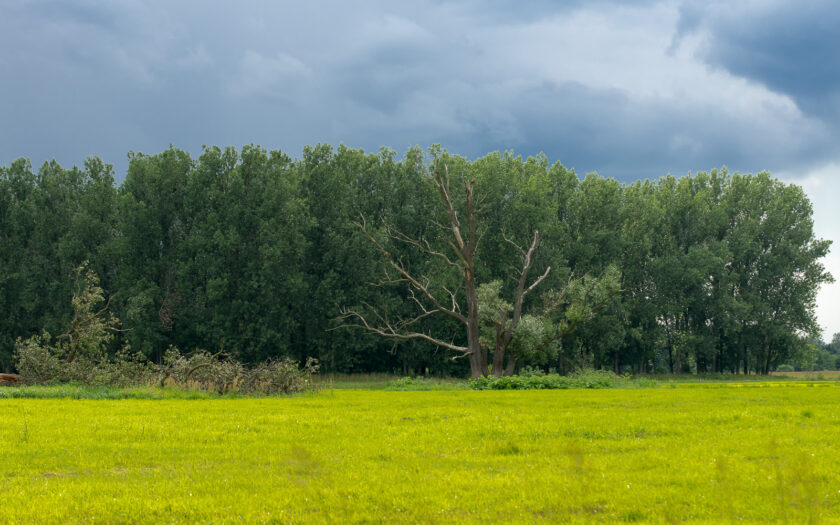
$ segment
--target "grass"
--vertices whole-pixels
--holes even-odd
[[[378,373],[368,374],[322,374],[317,377],[318,384],[321,388],[342,390],[353,389],[378,390],[400,390],[409,389],[399,385],[407,378],[398,375]],[[453,378],[429,377],[418,376],[409,378],[417,390],[450,389],[462,389],[467,387],[464,380]]]
[[[663,388],[532,391],[385,391],[331,390],[315,395],[286,398],[230,398],[180,399],[172,391],[157,398],[89,399],[0,399],[0,515],[9,523],[223,523],[240,522],[313,523],[592,522],[840,522],[840,450],[836,445],[840,422],[840,383],[783,381],[754,383],[674,383]]]
[[[798,379],[825,380],[840,380],[840,371],[836,370],[829,371],[810,371],[788,372],[772,372],[770,376],[777,377],[782,377]]]
[[[610,387],[629,388],[668,387],[674,384],[764,383],[797,382],[804,380],[811,381],[840,381],[840,370],[827,372],[809,372],[775,373],[770,375],[702,374],[668,374],[621,376],[613,376]],[[372,374],[326,374],[317,377],[318,388],[345,390],[349,389],[380,390],[459,390],[469,388],[469,382],[464,379],[416,376],[418,377],[404,377],[391,374],[376,373]],[[598,371],[580,374],[584,380],[589,376],[597,377],[604,372]],[[578,388],[573,381],[568,381],[571,388]],[[569,376],[564,376],[559,380],[567,381]]]
[[[222,397],[216,394],[204,391],[169,388],[140,387],[136,388],[120,388],[105,386],[91,386],[76,384],[59,384],[57,385],[9,386],[0,388],[0,400],[7,399],[81,399],[104,400],[127,399],[210,399]],[[237,395],[230,395],[226,397],[242,397]]]

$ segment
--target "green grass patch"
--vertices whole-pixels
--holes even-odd
[[[469,387],[475,390],[535,390],[582,388],[591,389],[614,388],[647,385],[647,381],[643,382],[633,380],[629,377],[617,375],[609,371],[599,370],[584,370],[565,376],[554,374],[533,373],[503,377],[496,377],[492,376],[475,378],[469,381]]]
[[[74,384],[9,386],[0,388],[0,400],[5,399],[79,399],[102,400],[135,399],[211,399],[223,397],[232,398],[243,397],[238,394],[229,394],[222,396],[209,391],[171,388],[139,387],[133,388],[123,388],[104,386],[95,386]]]
[[[315,391],[307,391],[290,394],[242,394],[238,392],[232,392],[221,394],[201,388],[167,387],[118,387],[71,384],[8,386],[0,387],[0,400],[7,399],[78,399],[101,400],[140,399],[156,400],[169,399],[198,400],[207,399],[238,399],[246,397],[260,398],[265,397],[300,396],[316,395]]]
[[[313,377],[319,388],[333,390],[361,389],[370,390],[426,390],[459,389],[466,388],[466,380],[457,378],[445,378],[430,376],[417,376],[411,377],[380,373],[372,373],[370,374],[321,374]]]
[[[67,399],[0,399],[0,504],[4,522],[15,523],[288,523],[437,523],[696,522],[799,523],[840,521],[840,450],[836,445],[840,422],[840,386],[836,383],[779,383],[683,385],[674,388],[586,389],[511,391],[369,391],[335,390],[299,397],[183,400],[174,398]]]
[[[608,371],[595,371],[589,370],[566,376],[551,374],[525,373],[513,378],[480,379],[473,381],[466,379],[421,376],[407,377],[391,374],[378,373],[374,374],[325,374],[313,377],[319,388],[344,390],[351,389],[380,390],[458,390],[467,388],[480,389],[554,389],[577,388],[643,388],[690,384],[755,383],[771,383],[776,384],[784,382],[799,383],[804,380],[813,382],[832,381],[840,381],[840,375],[824,372],[806,373],[790,373],[798,375],[778,375],[700,374],[614,375]],[[522,377],[544,376],[550,379],[523,380]]]

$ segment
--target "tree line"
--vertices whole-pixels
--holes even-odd
[[[154,155],[130,153],[125,181],[116,185],[113,168],[96,157],[68,170],[51,161],[35,170],[25,158],[0,168],[0,366],[11,371],[15,340],[39,333],[63,333],[72,316],[73,273],[85,260],[99,278],[111,311],[123,323],[113,342],[160,362],[168,348],[222,350],[247,364],[280,357],[319,359],[325,371],[466,374],[472,366],[451,348],[482,348],[484,371],[537,366],[565,373],[585,366],[624,372],[720,372],[765,373],[783,364],[809,360],[834,348],[819,341],[814,311],[817,288],[832,279],[820,262],[831,242],[814,237],[811,205],[801,188],[772,178],[769,174],[746,175],[720,170],[677,178],[672,176],[626,184],[593,174],[583,177],[542,155],[525,159],[510,153],[496,153],[471,161],[433,146],[427,153],[415,146],[401,157],[386,147],[375,153],[321,144],[305,148],[300,158],[250,145],[241,149],[206,147],[197,159],[174,147]],[[452,217],[466,225],[471,212],[474,220],[471,248],[472,293],[453,241]],[[469,301],[476,301],[474,337],[462,328],[456,315],[426,316],[430,299],[467,318]],[[347,325],[349,312],[361,313],[371,326],[415,333],[429,336],[398,339]],[[436,178],[446,168],[449,206]],[[429,293],[407,283],[400,267]],[[499,348],[508,352],[497,361]]]

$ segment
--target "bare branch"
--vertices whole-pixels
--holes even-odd
[[[431,255],[441,258],[449,265],[462,270],[462,266],[456,262],[451,260],[447,255],[432,248],[430,243],[426,239],[419,240],[413,239],[396,229],[388,226],[388,235],[393,239],[413,246],[422,252]]]
[[[542,281],[546,279],[550,272],[551,268],[550,265],[543,274],[532,284],[525,290],[524,289],[523,295],[526,295],[538,286]]]
[[[402,280],[421,293],[432,305],[435,310],[443,314],[453,318],[466,325],[467,320],[465,316],[453,309],[443,307],[429,289],[428,282],[424,283],[410,274],[401,261],[395,259],[392,254],[379,243],[370,233],[367,229],[363,216],[362,221],[355,223],[372,244],[380,251],[385,258],[387,263],[401,276]]]
[[[374,327],[362,313],[356,310],[348,309],[341,309],[339,319],[344,320],[357,320],[354,322],[348,322],[343,324],[337,328],[354,327],[362,328],[372,333],[385,337],[399,340],[420,339],[433,343],[437,346],[446,348],[466,355],[470,353],[467,347],[457,345],[433,337],[427,334],[420,332],[408,332],[402,331],[407,324],[401,324],[393,325],[380,315],[376,313],[373,313],[383,325]],[[427,316],[424,314],[411,321],[413,322]]]
[[[452,310],[460,313],[461,311],[460,305],[457,303],[456,294],[445,286],[443,286],[443,289],[450,295],[452,304]]]
[[[355,224],[385,258],[386,277],[391,281],[408,283],[409,292],[408,298],[418,306],[421,313],[415,317],[390,321],[387,316],[368,305],[366,312],[342,308],[340,319],[345,327],[358,327],[380,336],[396,340],[421,339],[463,355],[469,355],[471,370],[474,376],[487,375],[486,349],[480,346],[479,335],[478,304],[476,290],[474,261],[479,237],[477,233],[473,190],[475,179],[464,181],[466,196],[466,205],[468,236],[464,237],[461,224],[451,198],[450,174],[446,162],[442,167],[435,158],[433,181],[442,199],[449,221],[449,233],[443,237],[456,258],[435,248],[426,240],[413,238],[393,228],[386,228],[386,234],[395,241],[405,243],[424,253],[441,259],[448,265],[462,271],[468,310],[462,314],[455,291],[442,287],[450,295],[451,306],[445,307],[432,292],[429,278],[413,276],[409,266],[383,246],[369,231],[364,216]],[[466,325],[467,346],[462,346],[433,337],[426,332],[406,330],[411,326],[434,313],[441,313]],[[390,272],[395,272],[399,277],[392,277]]]
[[[473,199],[473,187],[477,179],[472,179],[465,182],[466,200],[468,219],[469,236],[467,246],[467,251],[466,255],[471,263],[476,250],[478,238],[475,221],[475,213]],[[469,264],[468,269],[472,270],[472,264]]]
[[[513,246],[520,252],[524,259],[525,256],[526,258],[526,251],[519,245],[514,241],[508,237],[507,236],[503,231],[502,233],[502,237],[503,235],[504,240]]]
[[[523,265],[518,282],[514,298],[513,316],[509,327],[504,338],[504,345],[509,344],[513,337],[518,323],[521,318],[523,302],[528,293],[535,289],[540,283],[546,279],[551,269],[550,265],[544,273],[526,288],[526,281],[532,262],[532,257],[539,243],[539,232],[535,229],[532,242],[527,251],[524,250],[514,242],[506,237],[505,238],[509,243],[517,247],[523,255]]]
[[[451,240],[447,238],[446,241],[453,251],[458,257],[465,267],[469,264],[462,250],[455,245]]]
[[[456,254],[460,250],[459,258],[464,259],[463,251],[467,248],[460,231],[460,224],[450,198],[451,193],[450,190],[448,165],[444,164],[444,169],[446,176],[446,181],[444,182],[439,167],[435,171],[435,182],[443,200],[450,220],[450,227],[457,244]]]

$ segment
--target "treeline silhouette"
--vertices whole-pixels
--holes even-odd
[[[307,146],[299,158],[253,146],[242,149],[207,147],[197,159],[174,147],[155,155],[132,154],[124,182],[116,184],[112,167],[96,157],[68,170],[51,161],[36,171],[24,158],[0,169],[0,369],[11,371],[15,340],[43,332],[63,333],[70,319],[74,270],[85,260],[97,275],[123,328],[114,339],[115,348],[125,344],[159,362],[171,344],[183,351],[221,350],[248,364],[281,357],[320,359],[323,371],[468,374],[468,364],[419,339],[394,342],[357,329],[340,328],[340,308],[370,304],[396,316],[413,312],[414,305],[403,285],[381,286],[384,259],[354,223],[361,219],[402,262],[431,276],[433,290],[458,292],[459,279],[410,243],[400,241],[386,231],[445,248],[441,199],[430,180],[430,158],[421,148],[410,148],[402,158],[387,147],[374,154],[339,146]],[[480,283],[501,280],[503,291],[516,286],[510,270],[521,266],[521,254],[508,240],[527,246],[535,229],[541,233],[532,268],[538,276],[550,265],[553,269],[539,290],[559,290],[572,276],[599,275],[611,264],[621,269],[620,292],[550,352],[535,353],[520,363],[565,372],[585,366],[635,372],[765,372],[814,352],[816,291],[830,278],[818,260],[828,252],[830,242],[814,238],[811,206],[802,189],[764,175],[739,175],[720,170],[677,178],[671,176],[625,184],[595,175],[583,177],[541,156],[524,159],[509,153],[493,153],[472,162],[433,147],[432,152],[451,172],[453,196],[474,178],[480,236],[476,274]],[[429,317],[421,328],[439,338],[460,342],[464,334],[448,320]],[[527,301],[538,305],[542,294],[534,292]]]

